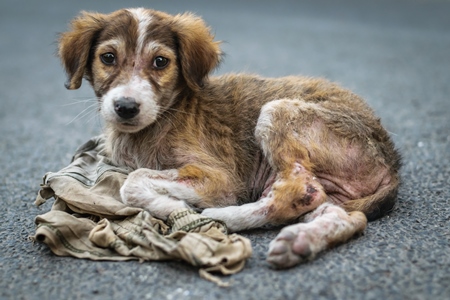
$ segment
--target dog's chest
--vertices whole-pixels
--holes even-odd
[[[173,158],[173,150],[168,144],[163,141],[156,140],[153,138],[145,138],[124,134],[118,136],[110,135],[108,139],[107,151],[114,163],[121,166],[126,166],[133,169],[144,168],[155,170],[161,170],[165,169],[176,168],[174,159]]]

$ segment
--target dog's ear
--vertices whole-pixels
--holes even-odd
[[[103,29],[105,19],[105,15],[94,13],[82,12],[80,16],[76,18],[71,22],[70,31],[60,34],[58,53],[68,77],[65,87],[68,89],[78,89],[81,85],[82,79],[85,74],[91,51],[94,42],[99,33]]]
[[[215,42],[214,37],[202,19],[190,13],[185,13],[174,16],[173,23],[173,29],[178,39],[178,52],[183,76],[190,88],[195,91],[202,87],[204,80],[207,76],[218,64],[220,60],[221,51],[219,46],[221,42]]]

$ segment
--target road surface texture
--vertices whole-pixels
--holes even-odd
[[[115,1],[31,1],[1,0],[0,5],[0,216],[0,299],[450,299],[450,16],[450,2],[436,0],[384,1],[349,0],[267,1]],[[271,76],[298,74],[325,77],[355,91],[366,99],[381,118],[404,157],[403,182],[395,209],[387,216],[371,223],[363,236],[323,253],[315,260],[281,272],[269,268],[265,260],[269,242],[277,235],[277,230],[255,230],[242,233],[252,241],[254,253],[242,272],[225,279],[231,282],[231,288],[222,288],[200,278],[196,269],[180,262],[97,262],[53,255],[45,245],[31,243],[28,238],[35,230],[34,217],[51,209],[52,200],[38,209],[33,203],[44,173],[58,170],[67,165],[76,148],[87,139],[101,132],[101,120],[93,106],[94,96],[86,82],[77,92],[64,89],[65,75],[55,54],[57,33],[66,30],[68,22],[81,10],[110,12],[125,6],[144,6],[175,13],[190,10],[202,16],[213,28],[227,55],[217,73],[248,72]]]

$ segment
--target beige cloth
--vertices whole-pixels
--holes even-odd
[[[210,272],[219,272],[226,275],[238,272],[243,269],[246,259],[252,255],[250,240],[236,234],[227,235],[226,226],[222,223],[203,216],[190,209],[180,209],[172,213],[166,222],[152,217],[149,212],[139,208],[129,207],[121,202],[119,190],[130,170],[112,165],[102,154],[105,139],[101,136],[92,139],[78,150],[69,166],[56,173],[47,173],[36,200],[36,204],[40,205],[53,196],[55,201],[51,210],[35,219],[37,225],[36,234],[31,239],[47,244],[55,255],[102,260],[112,260],[119,261],[137,259],[142,260],[181,260],[199,268],[200,276],[223,286],[228,285],[217,277],[210,274]]]

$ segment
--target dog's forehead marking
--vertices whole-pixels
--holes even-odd
[[[164,49],[166,51],[172,52],[174,51],[163,44],[159,42],[155,41],[151,41],[144,45],[142,51],[143,49],[144,53],[149,52],[153,52]]]
[[[120,47],[124,45],[124,40],[119,38],[115,39],[108,40],[100,44],[101,46],[106,47],[110,46],[113,47]]]
[[[128,9],[128,10],[134,17],[138,24],[137,33],[136,50],[135,54],[139,54],[142,52],[144,45],[149,25],[151,24],[152,18],[152,17],[148,10],[147,10],[143,8],[136,8],[132,9]]]

